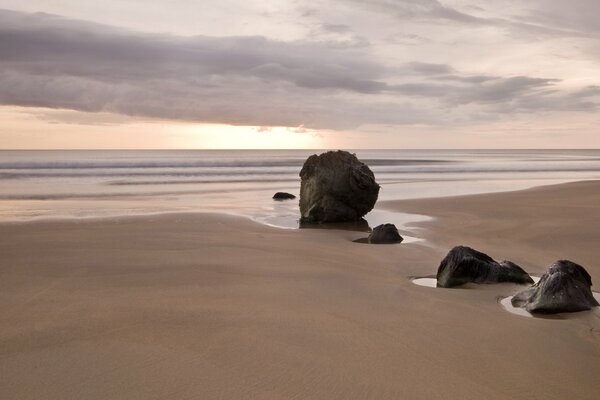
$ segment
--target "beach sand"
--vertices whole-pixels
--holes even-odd
[[[209,214],[171,214],[125,218],[4,223],[0,227],[0,399],[506,399],[600,399],[600,310],[581,312],[565,318],[525,318],[508,313],[500,307],[497,300],[522,288],[514,284],[483,285],[460,289],[433,289],[413,285],[410,277],[435,274],[440,260],[453,245],[470,245],[498,259],[512,259],[533,274],[541,274],[551,262],[563,257],[585,265],[597,287],[600,277],[600,181],[537,188],[520,192],[382,203],[383,207],[436,217],[415,227],[426,242],[396,245],[368,245],[351,242],[364,234],[348,231],[275,229],[238,217]]]

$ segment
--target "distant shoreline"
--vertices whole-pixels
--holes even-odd
[[[96,218],[180,212],[230,213],[247,217],[270,226],[296,229],[299,216],[297,200],[277,203],[271,200],[274,193],[280,191],[291,193],[299,198],[300,179],[298,174],[305,160],[313,151],[187,151],[162,151],[30,152],[4,152],[0,162],[0,221],[14,221],[44,218]],[[600,151],[592,150],[570,151],[492,151],[366,150],[357,152],[358,158],[369,166],[381,187],[375,211],[365,217],[372,227],[398,216],[390,216],[384,202],[395,200],[433,198],[484,193],[496,193],[574,181],[600,179]]]

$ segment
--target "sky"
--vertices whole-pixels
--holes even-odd
[[[0,149],[61,148],[350,148],[600,148],[600,0],[325,0],[305,1],[283,0],[112,0],[96,1],[70,0],[0,0]]]

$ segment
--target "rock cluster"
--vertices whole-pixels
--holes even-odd
[[[305,162],[300,172],[301,181],[300,196],[301,227],[318,226],[313,224],[327,224],[321,226],[334,226],[334,223],[366,223],[362,217],[372,210],[377,200],[380,187],[375,180],[373,172],[353,154],[345,151],[331,151],[318,155],[312,155]],[[543,313],[547,314],[588,310],[599,305],[591,290],[591,277],[582,266],[567,260],[561,260],[554,263],[535,285],[515,295],[511,300],[513,307],[521,307],[532,313]],[[456,246],[450,250],[439,265],[436,278],[438,287],[448,288],[470,283],[478,283],[482,284],[508,282],[520,284],[534,284],[533,280],[521,267],[510,261],[497,262],[486,254],[466,246]],[[386,223],[374,228],[368,238],[356,240],[363,243],[379,244],[400,243],[403,239],[394,224]],[[294,195],[278,191],[272,198],[277,200],[294,199]]]

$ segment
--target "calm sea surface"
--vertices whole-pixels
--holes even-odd
[[[306,157],[322,151],[307,150],[223,151],[164,151],[0,151],[0,220],[23,220],[52,217],[96,217],[186,211],[207,211],[224,212],[248,216],[260,222],[283,227],[296,227],[299,216],[297,201],[275,202],[271,198],[275,191],[285,191],[298,195],[300,182],[298,174]],[[357,157],[371,167],[381,188],[380,200],[433,197],[512,190],[576,180],[600,179],[600,150],[477,150],[356,150]],[[372,226],[390,218],[377,206],[367,218]]]

